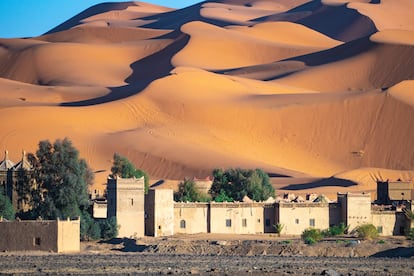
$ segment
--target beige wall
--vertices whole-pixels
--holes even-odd
[[[210,232],[213,233],[236,234],[244,234],[263,233],[264,225],[263,227],[264,219],[263,204],[255,203],[216,203],[212,202],[210,205]]]
[[[189,234],[202,233],[206,233],[210,231],[208,227],[209,223],[209,203],[174,203],[174,233],[182,233]]]
[[[52,251],[61,253],[68,252],[78,252],[80,249],[80,220],[74,220],[70,221],[0,221],[0,251]]]
[[[57,221],[58,234],[57,245],[57,252],[61,253],[62,252],[80,252],[80,219],[76,220]]]
[[[173,190],[169,189],[159,189],[155,190],[151,189],[147,194],[145,200],[145,211],[146,215],[145,224],[145,231],[146,235],[155,236],[169,236],[174,234],[174,209]]]
[[[118,237],[140,237],[144,236],[145,223],[144,218],[144,176],[139,179],[133,178],[124,179],[119,177],[114,179],[109,178],[107,188],[108,198],[107,217],[110,218],[115,216],[119,227]]]
[[[372,214],[372,223],[377,229],[382,228],[382,233],[378,233],[382,236],[390,236],[394,234],[394,233],[398,233],[398,229],[394,228],[396,227],[396,215],[395,211],[373,211]]]
[[[107,218],[107,202],[98,202],[94,201],[93,204],[93,218],[98,218],[103,219]]]
[[[276,203],[276,214],[277,222],[283,224],[284,226],[281,234],[294,235],[301,235],[304,230],[310,227],[320,229],[325,229],[329,228],[329,203]],[[311,219],[313,223],[314,221],[314,225],[311,225]]]
[[[345,194],[338,194],[338,199],[341,203],[342,213],[343,217],[342,218],[344,223],[349,226],[349,230],[351,231],[360,225],[370,223],[372,222],[371,211],[371,195],[368,193],[347,193]]]

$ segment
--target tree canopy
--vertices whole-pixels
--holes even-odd
[[[226,170],[220,169],[214,169],[213,174],[214,180],[211,188],[209,192],[215,201],[242,201],[243,197],[246,196],[255,201],[263,201],[274,195],[275,191],[270,182],[268,175],[260,169],[250,170],[237,168],[238,169],[230,169]]]
[[[70,140],[66,138],[62,140],[57,140],[52,144],[47,140],[39,142],[39,148],[36,153],[36,171],[35,175],[38,195],[33,197],[34,203],[33,205],[35,214],[43,218],[52,219],[74,217],[83,215],[89,207],[89,203],[87,187],[92,183],[93,175],[85,160],[79,158],[79,153]]]
[[[144,175],[145,183],[145,191],[146,195],[148,193],[149,185],[149,177],[145,171],[138,169],[136,169],[134,165],[125,157],[122,156],[117,153],[115,153],[113,157],[113,165],[111,169],[111,171],[113,176],[117,175],[123,178],[132,178],[130,177],[140,178]]]
[[[185,179],[184,181],[179,184],[178,191],[174,193],[174,200],[178,202],[205,202],[209,201],[209,199],[208,195],[202,193],[198,190],[194,181],[193,180]]]
[[[53,144],[47,140],[39,142],[39,147],[35,155],[31,153],[27,154],[27,159],[31,164],[33,169],[27,172],[23,169],[18,172],[16,185],[17,187],[18,201],[23,203],[29,205],[29,211],[22,210],[18,215],[20,218],[33,219],[40,217],[46,219],[62,219],[80,217],[81,221],[80,227],[81,239],[85,240],[88,239],[109,238],[117,235],[118,228],[115,218],[100,220],[95,220],[91,217],[90,210],[91,204],[88,193],[88,186],[92,184],[93,178],[93,174],[86,161],[80,158],[78,150],[74,147],[69,139],[66,138],[62,140],[56,140]]]

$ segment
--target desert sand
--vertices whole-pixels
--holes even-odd
[[[414,20],[410,13],[413,5],[411,0],[351,1],[224,0],[208,1],[178,10],[139,2],[109,3],[93,6],[39,37],[7,39],[0,39],[0,149],[9,150],[10,159],[18,161],[21,150],[35,152],[39,140],[69,137],[95,172],[94,189],[104,191],[114,152],[124,155],[149,174],[153,181],[164,179],[177,183],[185,177],[203,178],[211,174],[212,169],[222,167],[262,168],[276,177],[271,180],[278,192],[323,193],[335,198],[336,192],[359,191],[375,192],[377,180],[414,180]]]

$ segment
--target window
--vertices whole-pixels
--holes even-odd
[[[313,227],[315,226],[315,219],[310,219],[309,224],[312,228]]]
[[[132,206],[134,205],[134,201],[132,197],[130,200],[131,207]]]
[[[35,237],[33,241],[33,244],[36,246],[40,246],[41,242],[41,238],[39,237]]]
[[[186,221],[185,220],[181,220],[180,223],[180,228],[185,229],[186,227]]]
[[[265,221],[265,225],[266,227],[270,227],[270,219],[266,219]]]
[[[242,221],[242,225],[243,227],[247,227],[247,219],[243,219]]]
[[[298,224],[299,224],[299,219],[295,219],[295,223]]]
[[[378,234],[382,234],[383,232],[383,227],[382,226],[378,226],[377,229]]]
[[[226,219],[226,227],[231,227],[231,219]]]

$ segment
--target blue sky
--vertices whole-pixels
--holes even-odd
[[[95,0],[0,0],[0,38],[31,37],[41,35],[49,30],[93,5],[104,2],[123,2],[126,0],[109,0],[105,1]],[[180,0],[176,1],[158,0],[146,0],[145,2],[176,8],[181,8],[203,1],[201,0]]]

